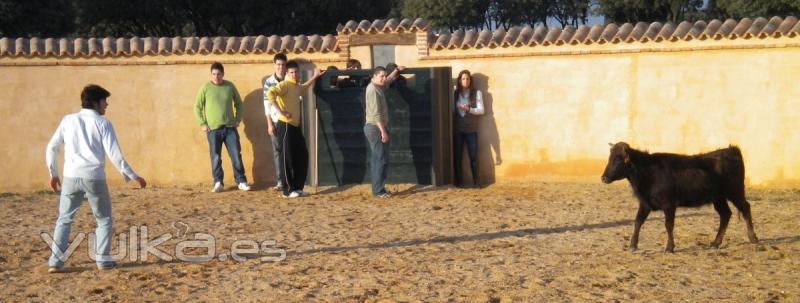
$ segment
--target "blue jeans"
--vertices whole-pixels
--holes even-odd
[[[51,248],[51,255],[48,262],[49,267],[62,267],[67,259],[66,253],[73,217],[80,206],[84,196],[87,196],[89,204],[96,220],[97,225],[95,233],[96,237],[95,250],[95,259],[98,265],[103,265],[113,262],[111,255],[111,240],[113,223],[111,215],[111,203],[106,180],[95,180],[79,178],[65,178],[62,184],[58,213],[58,217],[53,234],[53,242]]]
[[[479,186],[477,158],[477,132],[471,132],[467,133],[456,131],[454,134],[454,162],[456,186],[463,186],[463,174],[462,170],[463,148],[464,144],[466,144],[470,165],[471,171],[473,178],[473,186]]]
[[[241,156],[241,149],[238,131],[233,127],[222,127],[217,129],[209,131],[207,135],[209,146],[211,161],[212,174],[214,182],[223,182],[224,174],[221,164],[221,149],[224,142],[231,161],[235,176],[236,183],[246,183],[247,181],[244,172]]]
[[[364,132],[367,139],[371,154],[370,155],[370,172],[373,195],[377,195],[386,191],[385,186],[389,164],[389,142],[385,143],[381,143],[381,135],[380,130],[376,125],[370,124],[365,124],[364,128]]]

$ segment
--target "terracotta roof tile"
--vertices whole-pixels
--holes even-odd
[[[634,24],[626,23],[619,27],[617,32],[616,33],[609,42],[615,43],[618,43],[626,41],[626,40],[631,34],[634,28]]]
[[[702,40],[711,39],[715,39],[714,34],[717,33],[722,26],[722,21],[718,20],[715,19],[707,23],[705,27],[702,32],[698,35],[697,34],[696,38]]]
[[[514,41],[512,45],[517,47],[526,45],[526,43],[530,40],[533,35],[534,31],[532,27],[528,25],[527,25],[523,27],[522,27],[519,33]]]
[[[722,39],[726,37],[729,37],[733,32],[738,24],[739,23],[735,20],[731,19],[727,19],[720,28],[718,32],[716,33],[715,34],[715,39]]]
[[[519,27],[513,27],[508,30],[507,34],[503,37],[501,37],[502,41],[501,42],[501,46],[505,47],[512,46],[515,44],[517,38],[520,34],[523,28]]]
[[[58,55],[58,45],[56,40],[52,38],[49,38],[45,39],[45,50],[44,55],[47,56],[53,56]]]
[[[451,34],[447,33],[445,33],[440,35],[434,43],[432,48],[439,50],[446,48],[451,48],[456,41],[458,41],[456,39],[452,39],[450,38]],[[449,40],[449,44],[447,44],[448,42]]]
[[[343,25],[339,24],[336,29],[338,34],[348,34],[355,33],[359,34],[380,32],[385,33],[396,33],[409,32],[426,31],[428,28],[428,22],[420,18],[413,20],[407,18],[402,20],[394,19],[387,19],[389,20],[378,19],[371,22],[366,20],[358,22],[351,20],[347,22]]]
[[[589,35],[591,28],[587,26],[583,25],[582,25],[577,28],[577,29],[574,34],[570,39],[568,43],[574,45],[584,43]],[[590,42],[587,44],[591,44],[591,41],[587,41]]]
[[[474,46],[478,40],[478,32],[474,30],[469,30],[465,32],[465,34],[464,38],[461,43],[461,44],[457,46],[462,49],[466,49]]]
[[[323,39],[322,48],[322,52],[335,51],[337,48],[337,40],[335,36],[328,34],[330,35],[326,35]]]
[[[746,32],[751,26],[753,22],[751,19],[747,18],[742,18],[744,19],[741,19],[733,30],[729,37],[732,39],[735,39],[743,36]]]
[[[777,37],[788,35],[788,34],[792,29],[793,26],[798,23],[798,19],[795,17],[792,16],[788,17],[782,21],[773,35]]]
[[[630,34],[623,40],[626,42],[630,43],[638,41],[640,41],[646,32],[648,28],[648,24],[644,22],[638,22],[633,28]]]
[[[745,18],[738,21],[730,19],[723,21],[719,20],[673,23],[669,22],[635,23],[596,25],[591,27],[583,26],[576,28],[568,26],[564,28],[524,27],[513,27],[508,30],[498,29],[491,34],[484,31],[478,33],[473,30],[437,34],[432,40],[431,47],[435,49],[499,47],[543,46],[569,44],[573,45],[599,43],[636,43],[690,40],[753,38],[761,38],[789,36],[794,37],[800,35],[800,23],[796,17],[791,16],[784,19],[780,17],[749,19]]]
[[[693,25],[689,22],[687,21],[683,21],[677,25],[675,30],[670,38],[670,41],[676,41],[681,40],[687,37]]]
[[[291,36],[284,36],[279,40],[280,42],[280,46],[276,49],[280,52],[291,52],[292,49],[294,45],[294,38]]]
[[[768,20],[762,17],[760,17],[755,19],[751,25],[744,34],[743,36],[745,39],[749,39],[758,36],[761,32],[761,30],[765,27],[768,22]]]
[[[561,30],[561,32],[556,39],[555,44],[558,45],[562,45],[568,43],[575,33],[575,28],[570,26],[568,26]]]
[[[286,36],[280,37],[274,35],[268,38],[264,36],[224,37],[169,37],[97,38],[56,39],[52,38],[43,39],[36,37],[30,39],[22,38],[13,39],[5,38],[0,38],[0,56],[37,56],[82,57],[96,56],[105,57],[182,54],[229,54],[270,53],[287,52],[292,53],[315,52],[326,52],[335,51],[337,46],[337,38],[332,35],[321,36],[317,35],[309,36]]]
[[[794,26],[792,28],[788,33],[787,35],[790,37],[796,37],[794,36],[800,35],[800,22],[796,22]]]
[[[561,33],[561,29],[555,28],[550,28],[545,36],[543,41],[541,43],[542,45],[547,46],[555,43],[560,35]]]
[[[540,25],[540,26],[535,27],[533,34],[529,42],[528,41],[528,45],[533,46],[539,45],[540,44],[544,42],[548,33],[548,31],[546,27]]]
[[[492,36],[492,31],[488,30],[489,29],[484,29],[478,34],[477,41],[475,44],[477,48],[487,47],[491,40]]]
[[[612,43],[638,43],[670,41],[738,39],[759,39],[787,37],[793,38],[800,35],[800,23],[794,15],[784,18],[775,16],[769,19],[760,17],[755,19],[744,18],[738,21],[733,19],[675,23],[667,22],[613,24],[558,28],[552,28],[524,26],[490,31],[460,30],[450,33],[435,33],[429,31],[429,23],[422,19],[393,19],[356,22],[352,20],[337,26],[337,35],[391,33],[405,33],[426,32],[430,49],[457,49],[509,47],[531,47],[568,44],[581,45]],[[319,52],[334,52],[338,50],[338,37],[330,34],[323,36],[318,35],[278,36],[211,37],[77,38],[0,38],[0,57],[39,57],[43,56],[66,57],[106,57],[184,54],[261,54]]]
[[[641,37],[642,42],[654,41],[657,37],[663,27],[664,26],[660,23],[658,22],[654,22],[650,24],[649,25],[645,31],[642,38]]]
[[[500,46],[503,41],[504,37],[508,34],[507,33],[504,29],[500,28],[501,29],[496,30],[492,33],[491,34],[489,41],[487,44],[488,47],[493,48]]]
[[[659,42],[667,40],[671,38],[677,27],[674,23],[670,22],[666,22],[661,28],[658,33],[652,41]]]

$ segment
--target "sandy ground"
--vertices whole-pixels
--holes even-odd
[[[115,233],[130,234],[130,229],[147,225],[150,240],[168,233],[172,238],[156,247],[174,256],[180,241],[195,240],[195,233],[212,234],[215,240],[214,260],[206,262],[163,261],[150,254],[147,259],[126,257],[119,269],[99,272],[87,255],[87,240],[67,262],[67,273],[47,274],[46,259],[50,251],[39,233],[52,233],[58,196],[48,192],[0,194],[0,278],[0,301],[257,301],[414,302],[418,301],[521,302],[586,301],[799,302],[800,294],[800,189],[748,188],[748,198],[752,203],[756,232],[762,243],[748,244],[743,220],[733,217],[721,249],[707,247],[717,231],[718,218],[712,207],[678,210],[675,254],[662,253],[666,237],[661,213],[653,213],[643,228],[637,253],[627,250],[637,204],[627,183],[517,181],[493,185],[485,189],[425,188],[399,185],[389,188],[401,193],[389,200],[371,199],[366,186],[328,190],[304,199],[283,199],[271,191],[209,193],[207,186],[144,189],[112,188]],[[231,259],[231,245],[236,240],[276,241],[249,253],[238,252],[243,261]],[[88,205],[84,204],[76,217],[71,234],[92,232],[95,224]],[[195,255],[209,252],[205,249],[190,248],[183,251]],[[284,261],[260,260],[280,257],[280,250],[287,252]]]

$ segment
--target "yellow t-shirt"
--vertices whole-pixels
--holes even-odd
[[[268,90],[268,99],[273,100],[278,107],[290,113],[291,117],[288,118],[279,113],[278,116],[278,120],[299,127],[301,122],[300,118],[301,110],[302,110],[300,98],[302,91],[308,87],[308,85],[299,84],[289,79],[285,79]]]

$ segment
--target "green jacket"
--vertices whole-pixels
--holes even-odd
[[[220,85],[216,85],[209,81],[200,88],[197,94],[194,111],[197,123],[202,126],[207,126],[211,130],[217,129],[223,127],[235,127],[241,120],[241,115],[243,111],[243,102],[235,86],[229,81],[224,80]],[[233,109],[235,106],[235,114]]]

